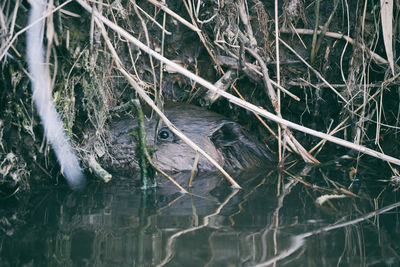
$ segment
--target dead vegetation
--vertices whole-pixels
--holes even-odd
[[[398,47],[399,43],[399,2],[383,1],[373,4],[368,1],[303,1],[297,0],[275,1],[182,1],[161,2],[154,0],[137,2],[133,0],[115,1],[55,1],[50,4],[44,17],[46,21],[45,37],[48,66],[53,76],[53,95],[67,131],[78,147],[88,123],[96,129],[100,140],[111,108],[121,105],[138,96],[155,110],[168,126],[168,120],[161,114],[164,101],[191,102],[210,106],[238,120],[250,115],[241,108],[251,111],[260,123],[257,130],[265,141],[273,143],[282,166],[297,157],[290,157],[294,153],[298,153],[304,162],[318,164],[317,154],[323,151],[327,140],[344,147],[382,159],[390,164],[400,165],[397,136],[400,110],[399,101]],[[22,160],[32,162],[46,154],[50,150],[39,140],[41,135],[32,108],[26,68],[24,37],[29,6],[18,0],[8,0],[1,2],[0,23],[0,58],[2,65],[1,120],[5,122],[4,133],[16,133],[17,141],[10,137],[3,139],[1,159],[12,153]],[[24,154],[26,136],[30,136],[37,143],[29,148],[34,156]],[[300,134],[297,130],[321,138],[320,142]],[[188,142],[175,127],[170,126],[172,131]],[[191,144],[197,152],[206,156],[199,147]],[[221,86],[217,82],[221,77],[226,77]],[[214,96],[206,98],[208,89]],[[235,75],[224,76],[229,70]],[[274,136],[277,140],[271,141],[268,136]]]

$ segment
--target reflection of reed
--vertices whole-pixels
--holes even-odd
[[[235,225],[234,217],[239,214],[243,211],[243,204],[247,202],[249,197],[260,187],[265,184],[267,178],[265,178],[263,179],[247,193],[243,196],[243,199],[239,202],[238,206],[238,210],[230,215],[229,214],[229,219],[231,223],[232,226]],[[274,171],[275,170],[269,172],[269,173],[264,176],[266,177],[270,177]]]
[[[295,236],[291,238],[292,242],[290,247],[282,251],[283,252],[268,260],[254,266],[268,266],[277,262],[291,255],[296,252],[300,248],[301,248],[304,243],[306,238],[325,232],[332,231],[330,230],[338,229],[356,224],[362,222],[380,214],[382,214],[395,208],[400,207],[400,202],[395,203],[380,209],[369,213],[356,219],[328,226],[312,231],[308,232]],[[362,255],[359,256],[362,257]],[[358,241],[361,242],[363,241]]]
[[[272,228],[273,232],[273,241],[274,255],[278,255],[278,245],[277,232],[279,228],[279,211],[283,206],[283,202],[285,198],[291,191],[291,190],[298,182],[294,180],[290,180],[288,184],[283,184],[283,180],[280,172],[278,174],[277,191],[276,190],[277,200],[277,205],[273,214],[272,221],[273,221],[262,233],[261,237],[262,251],[261,262],[264,262],[267,258],[267,235]],[[302,244],[299,244],[300,248]]]
[[[230,193],[232,194],[228,195],[224,202],[221,203],[218,207],[215,212],[208,215],[204,217],[203,222],[203,224],[193,227],[192,227],[179,231],[168,238],[168,239],[166,247],[166,255],[164,259],[156,266],[162,266],[168,263],[172,258],[174,249],[174,245],[177,238],[187,233],[195,231],[203,228],[209,225],[210,221],[211,218],[217,215],[221,212],[222,208],[226,206],[229,202],[239,191],[238,189],[234,190]]]

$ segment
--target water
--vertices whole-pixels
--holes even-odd
[[[196,178],[191,194],[182,194],[168,182],[161,182],[159,189],[142,192],[132,179],[115,178],[108,184],[92,181],[83,192],[72,192],[67,187],[59,186],[33,189],[31,194],[2,200],[0,211],[1,225],[0,266],[234,266],[275,265],[280,266],[400,266],[400,244],[399,208],[394,208],[381,214],[357,222],[352,221],[380,208],[396,203],[397,194],[386,183],[378,182],[373,173],[366,171],[364,177],[353,184],[353,191],[359,196],[334,199],[321,205],[316,204],[316,199],[322,195],[344,194],[334,191],[333,181],[340,187],[349,182],[347,168],[330,167],[298,170],[296,179],[287,173],[278,174],[276,170],[261,170],[233,175],[243,190],[235,190],[218,174],[204,174]],[[178,174],[178,180],[187,179],[189,174]],[[337,228],[327,228],[335,224]],[[308,183],[300,182],[299,177]]]

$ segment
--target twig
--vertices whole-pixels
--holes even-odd
[[[225,73],[214,85],[221,90],[226,91],[227,91],[232,84],[236,77],[236,72],[234,72],[230,70],[229,70],[225,72]],[[220,95],[211,91],[207,91],[205,96],[203,98],[204,104],[205,106],[209,106],[215,102],[220,96]]]
[[[102,180],[106,183],[107,183],[112,179],[112,175],[102,168],[102,166],[98,163],[93,155],[89,155],[85,160],[88,165],[89,169],[93,172],[94,175]]]
[[[166,30],[164,26],[163,28],[163,25],[161,25],[152,17],[144,10],[138,5],[135,2],[134,4],[136,5],[137,9],[141,11],[146,17],[154,23],[154,24],[165,32],[165,34],[169,35],[173,34],[171,32]]]
[[[329,86],[323,83],[312,84],[309,82],[300,78],[299,81],[288,81],[287,84],[291,86],[295,86],[299,87],[306,86],[311,86],[317,89],[324,88],[328,87]],[[368,84],[365,85],[371,88],[378,88],[382,86],[382,83],[370,83]],[[336,88],[345,88],[348,86],[345,84],[329,84],[332,86]],[[393,82],[393,84],[400,84],[399,82]]]
[[[139,19],[142,25],[143,30],[145,37],[147,45],[148,46],[150,47],[150,40],[146,24],[139,12],[137,7],[138,7],[135,0],[131,0],[132,3],[133,1],[133,5],[135,12]],[[157,91],[157,79],[154,65],[152,56],[150,55],[149,54],[149,59],[152,72],[151,71],[153,78],[153,90]]]
[[[232,69],[239,69],[239,62],[236,58],[232,57],[222,56],[217,56],[216,59],[218,64],[224,66],[228,67]],[[270,78],[271,83],[280,90],[292,98],[297,101],[300,101],[300,98],[289,91],[276,82],[271,79]],[[258,76],[262,77],[263,75],[261,71],[259,66],[246,62],[241,61],[245,64],[245,67],[250,71],[255,72]],[[268,62],[269,66],[271,64],[278,64],[276,63],[278,62],[274,61],[272,62]],[[299,62],[293,62],[286,61],[285,64],[297,63]],[[261,82],[258,78],[256,82]],[[282,60],[279,64],[283,64]]]
[[[166,5],[155,0],[147,0],[151,3],[162,10],[176,19],[184,25],[196,32],[201,32],[201,30],[197,27],[190,23],[174,12],[167,7]]]
[[[193,165],[190,176],[188,184],[188,187],[191,187],[192,185],[193,179],[195,174],[197,170],[197,167],[199,159],[199,155],[197,152],[195,158]]]
[[[325,36],[337,39],[343,39],[349,42],[350,44],[355,45],[361,48],[366,50],[370,55],[372,59],[376,61],[379,64],[389,64],[389,62],[385,59],[374,52],[372,51],[364,45],[357,42],[349,36],[339,33],[329,32],[325,32]],[[281,29],[280,32],[287,33],[292,33],[303,34],[312,35],[314,31],[313,30],[305,29],[295,29],[295,33],[293,30],[289,29]],[[321,31],[317,31],[317,34],[321,34],[323,32]]]
[[[325,34],[327,31],[331,23],[338,6],[339,2],[338,0],[334,0],[334,7],[331,13],[328,18],[328,19],[324,25],[320,34],[321,35],[318,40],[316,44],[315,50],[316,54],[318,52],[324,38]],[[316,19],[316,25],[318,25],[318,21]],[[317,33],[317,32],[318,31],[314,32]]]
[[[314,64],[315,53],[317,52],[316,49],[317,37],[317,33],[319,25],[319,16],[320,0],[316,0],[314,5],[315,9],[314,12],[315,16],[314,21],[314,28],[313,33],[312,44],[310,60],[311,64]]]
[[[278,42],[279,36],[279,26],[278,5],[278,0],[275,0],[274,6],[275,32],[275,36],[276,56],[277,63],[276,66],[277,80],[277,84],[280,85],[280,57],[279,40]],[[278,148],[279,162],[283,162],[282,151],[282,129],[281,125],[278,125]],[[277,93],[278,109],[280,114],[281,108],[281,92],[278,88]],[[311,155],[307,153],[309,156]]]
[[[239,17],[240,15],[241,20],[245,27],[245,29],[250,41],[250,45],[252,48],[256,48],[257,46],[257,42],[255,38],[254,37],[251,25],[250,24],[249,18],[248,18],[244,0],[241,0],[239,4],[238,5]]]

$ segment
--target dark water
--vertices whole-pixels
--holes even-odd
[[[383,177],[372,177],[370,172],[354,182],[352,189],[359,197],[348,197],[330,200],[322,205],[316,204],[316,199],[323,195],[343,194],[335,190],[334,181],[338,188],[349,182],[348,172],[340,168],[315,168],[310,171],[299,172],[295,175],[308,183],[301,182],[287,173],[278,174],[277,170],[261,170],[233,175],[243,190],[233,190],[220,175],[206,174],[196,178],[191,194],[182,194],[168,182],[162,183],[158,189],[142,192],[131,179],[116,178],[108,184],[92,181],[83,192],[73,192],[65,187],[33,188],[31,194],[1,201],[0,266],[7,266],[249,266],[259,265],[295,266],[400,266],[400,243],[399,208],[393,208],[381,214],[357,221],[352,221],[396,202],[397,193],[385,183],[375,182]],[[178,179],[187,179],[188,174],[181,174]]]

